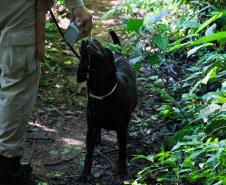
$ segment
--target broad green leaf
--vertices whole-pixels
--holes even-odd
[[[144,20],[142,19],[128,19],[127,26],[127,30],[130,32],[138,32],[143,25]]]
[[[220,93],[218,92],[210,92],[202,96],[202,98],[203,100],[208,102],[209,101],[213,99],[217,99],[219,97]]]
[[[178,39],[178,40],[171,44],[168,45],[171,46],[172,45],[173,46],[177,45],[182,43],[181,42],[187,39],[190,39],[195,36],[198,36],[198,34],[191,34],[187,35],[187,36],[180,39]]]
[[[147,26],[151,24],[152,23],[156,24],[158,22],[162,19],[164,18],[162,17],[168,16],[170,12],[169,10],[164,10],[156,14],[151,16],[149,15],[148,14],[145,18],[145,21],[144,21]]]
[[[187,172],[189,173],[193,170],[191,169],[183,169],[179,171],[178,172],[178,173],[182,173]]]
[[[214,78],[215,77],[217,73],[218,67],[214,67],[213,69],[209,71],[209,72],[206,76],[202,81],[202,83],[206,85],[209,80]]]
[[[208,144],[211,142],[212,138],[208,138],[207,142],[205,143]]]
[[[196,40],[191,43],[190,42],[190,46],[197,45],[210,42],[215,41],[219,41],[223,39],[226,39],[226,32],[219,32],[206,36],[202,37],[197,40]]]
[[[178,142],[171,150],[171,151],[175,151],[179,149],[183,144],[180,142]]]
[[[170,29],[166,24],[160,23],[156,25],[158,26],[158,28],[161,32],[165,32],[170,30]]]
[[[156,36],[152,39],[154,39],[154,43],[164,52],[166,52],[168,45],[168,39],[164,34],[160,34]]]
[[[140,160],[141,159],[142,160],[147,159],[146,156],[142,155],[139,155],[135,156],[135,157],[131,159],[131,161]]]
[[[179,23],[178,27],[182,29],[186,29],[184,28],[189,29],[187,28],[192,29],[198,29],[199,28],[201,24],[196,21],[198,20],[194,19],[190,19],[192,20],[187,20],[183,23],[179,24],[181,23]]]
[[[152,162],[154,162],[154,158],[153,155],[149,155],[145,158],[149,161]]]
[[[203,119],[205,123],[207,121],[209,116],[213,114],[215,114],[215,112],[221,109],[221,106],[215,103],[211,103],[213,104],[208,105],[206,108],[201,111],[199,117]]]
[[[190,93],[193,93],[199,86],[200,85],[202,84],[202,80],[199,80],[194,86],[191,90]]]
[[[52,155],[58,155],[58,151],[56,150],[51,150],[49,153]]]
[[[222,86],[221,90],[224,92],[226,92],[226,82],[225,80],[222,84]]]
[[[214,185],[224,185],[224,184],[226,181],[219,181],[213,184]]]
[[[190,67],[184,70],[188,71],[193,73],[192,74],[196,73],[197,71],[199,74],[200,68],[198,67],[192,66],[194,67]],[[182,81],[186,81],[188,80],[184,80]]]
[[[204,128],[206,133],[209,134],[213,132],[215,130],[219,128],[224,128],[222,127],[226,126],[226,122],[225,118],[221,117],[217,118],[216,118],[210,121],[210,124],[209,122],[205,128]],[[226,130],[225,127],[224,130]]]
[[[109,43],[104,47],[106,47],[112,50],[113,51],[120,51],[118,52],[122,51],[122,47],[121,46]]]
[[[174,46],[170,48],[169,47],[169,52],[171,52],[178,49],[185,48],[183,47],[190,45],[188,44],[192,44],[189,42],[187,43],[179,44]]]
[[[172,113],[172,111],[168,109],[166,110],[161,111],[161,115],[165,118],[168,118]]]
[[[183,102],[185,102],[199,99],[199,98],[196,94],[190,93],[184,93],[183,95],[182,93],[182,98]]]
[[[133,66],[136,71],[140,71],[141,67],[142,67],[141,63],[137,62],[139,63],[137,63]]]
[[[168,175],[169,176],[166,175],[164,176],[162,176],[157,178],[157,182],[164,182],[176,181],[177,178],[171,175],[172,176]],[[166,172],[167,172],[170,170],[168,169],[163,170]],[[160,183],[156,183],[158,184]]]
[[[43,182],[39,182],[38,185],[48,185],[48,183]]]
[[[65,174],[63,172],[59,172],[55,171],[57,172],[51,172],[46,175],[49,177],[54,178],[58,178],[63,176]]]
[[[131,65],[135,65],[140,62],[144,60],[144,56],[140,56],[129,60],[129,64]]]
[[[215,12],[212,12],[212,15],[216,15],[220,13],[222,13],[224,17],[225,15],[226,17],[226,10],[224,9],[220,11],[219,10]]]
[[[138,180],[136,180],[131,184],[134,185],[139,185],[141,184],[136,181]]]
[[[130,185],[131,184],[130,181],[123,181],[124,185]]]
[[[152,56],[147,56],[146,59],[148,63],[152,66],[153,66],[159,63],[159,59],[158,55],[150,55]]]
[[[205,164],[206,163],[200,163],[198,164],[201,169],[203,169]]]
[[[216,20],[223,16],[223,13],[219,12],[221,13],[218,13],[203,23],[196,32],[196,34],[197,34],[210,24]]]
[[[192,49],[187,52],[187,57],[191,56],[192,55],[198,51],[200,49],[206,47],[215,45],[212,43],[205,43],[205,44],[198,46]]]
[[[205,36],[211,35],[211,34],[215,33],[217,26],[214,22],[214,24],[208,28],[207,29],[205,33]]]
[[[217,98],[216,103],[222,104],[226,103],[226,97],[218,97],[218,100]]]
[[[116,13],[116,9],[112,9],[110,10],[104,14],[101,18],[101,20],[105,20],[110,18],[111,17]]]

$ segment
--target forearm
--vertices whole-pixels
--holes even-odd
[[[83,0],[65,0],[65,3],[68,9],[72,10],[78,7],[80,7],[84,5]]]

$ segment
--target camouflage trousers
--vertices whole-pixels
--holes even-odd
[[[25,138],[27,123],[36,99],[40,74],[40,63],[36,56],[36,27],[35,29],[36,21],[36,0],[0,0],[0,155],[8,157],[16,157],[22,155]]]

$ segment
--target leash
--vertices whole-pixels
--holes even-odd
[[[56,26],[58,31],[65,42],[69,47],[76,57],[80,60],[81,58],[79,55],[74,49],[71,45],[72,44],[68,43],[64,37],[64,34],[61,28],[60,28],[58,23],[51,9],[48,6],[48,10],[50,13],[51,17],[53,20]],[[108,94],[101,96],[97,96],[91,93],[89,93],[89,96],[95,99],[102,100],[107,97],[113,94],[116,89],[118,85],[118,81],[113,88]],[[90,53],[88,57],[89,59],[88,68],[89,70],[90,64]],[[93,40],[92,31],[91,33],[91,41]],[[89,73],[87,73],[87,79],[89,79]]]
[[[48,7],[48,11],[50,12],[51,17],[54,22],[54,23],[56,26],[58,31],[63,39],[70,49],[79,60],[81,59],[80,55],[77,53],[70,43],[67,42],[64,36],[64,34],[61,28],[60,28],[58,23],[50,7]]]
[[[70,43],[67,42],[64,36],[64,34],[57,21],[50,7],[48,7],[48,12],[49,10],[52,19],[57,28],[58,31],[65,42],[74,54],[79,60],[81,59],[80,55],[77,53]],[[113,88],[108,94],[101,96],[97,96],[93,94],[90,91],[89,96],[95,99],[102,100],[107,97],[113,94],[116,89],[118,85],[118,83],[117,81]],[[89,59],[88,68],[89,70],[90,64],[90,53],[88,57]],[[93,40],[92,31],[91,33],[91,38],[90,36],[91,41]],[[87,73],[87,79],[89,79],[89,73]]]

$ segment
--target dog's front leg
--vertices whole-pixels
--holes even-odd
[[[98,133],[98,129],[91,126],[90,125],[92,124],[88,124],[88,131],[87,130],[86,143],[86,147],[87,151],[84,164],[83,170],[81,175],[79,179],[79,181],[85,182],[88,181],[91,175],[92,160],[92,156],[94,151],[94,148],[95,146]]]
[[[121,128],[121,129],[117,131],[117,136],[119,147],[119,154],[118,163],[117,174],[119,175],[123,175],[121,176],[127,175],[127,136],[128,132],[126,131],[129,129],[125,128]]]
[[[101,128],[98,128],[97,133],[96,146],[101,145],[102,144],[101,137]]]

